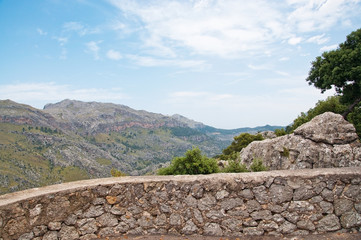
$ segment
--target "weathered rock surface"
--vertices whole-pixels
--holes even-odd
[[[251,165],[254,158],[261,158],[263,162],[270,170],[283,169],[321,168],[348,167],[357,166],[361,166],[361,145],[359,141],[354,126],[345,120],[341,115],[328,112],[317,116],[309,122],[302,125],[293,132],[295,133],[276,138],[253,142],[241,151],[240,155],[241,161],[249,167]]]

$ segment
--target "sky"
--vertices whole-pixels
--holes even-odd
[[[306,112],[318,102],[335,93],[331,90],[321,94],[320,90],[308,85],[306,80],[312,61],[323,53],[337,48],[339,44],[345,41],[347,35],[361,27],[361,0],[185,0],[35,0],[0,0],[0,99],[9,99],[41,109],[48,103],[55,103],[65,99],[123,104],[135,109],[169,115],[178,114],[214,127],[227,129],[262,126],[266,124],[284,126],[288,125],[302,112]]]

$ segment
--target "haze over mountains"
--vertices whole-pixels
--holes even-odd
[[[181,156],[186,151],[194,146],[198,147],[209,157],[220,154],[222,150],[230,144],[234,137],[243,132],[254,132],[282,128],[278,126],[267,126],[255,128],[243,128],[231,130],[217,129],[189,119],[180,115],[167,116],[140,110],[135,110],[126,106],[109,103],[85,102],[70,100],[65,100],[55,104],[48,104],[41,110],[9,100],[1,100],[0,105],[0,194],[19,190],[62,182],[91,178],[108,177],[112,167],[130,175],[141,175],[153,172],[176,156]]]

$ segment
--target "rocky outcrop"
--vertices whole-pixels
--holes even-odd
[[[302,125],[291,134],[272,139],[267,139],[263,141],[254,141],[241,151],[240,155],[241,161],[249,167],[251,165],[254,158],[261,158],[263,162],[270,170],[283,169],[318,168],[348,167],[357,166],[361,166],[361,145],[359,141],[354,126],[348,122],[340,115],[329,112],[324,113],[324,114],[317,116],[309,122]]]

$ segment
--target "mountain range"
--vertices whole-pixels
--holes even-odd
[[[280,128],[281,126],[266,126],[254,128],[242,128],[230,130],[218,129],[189,119],[180,115],[167,116],[140,110],[135,110],[126,106],[112,103],[84,102],[72,100],[64,100],[58,103],[45,105],[43,110],[9,100],[0,100],[0,194],[40,186],[83,179],[106,177],[110,176],[110,172],[113,168],[130,175],[141,175],[153,173],[160,167],[167,165],[173,157],[182,155],[188,150],[195,146],[200,148],[204,154],[210,157],[219,154],[230,144],[234,137],[244,132],[252,133]]]

